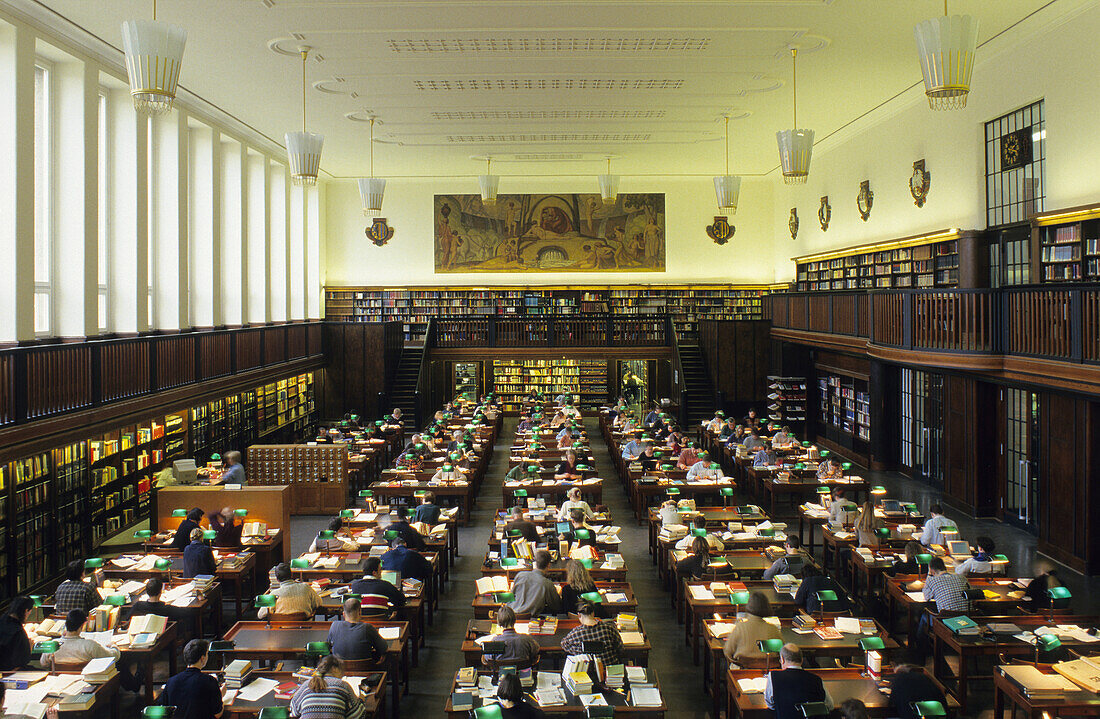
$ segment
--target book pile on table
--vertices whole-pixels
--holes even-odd
[[[1077,685],[1059,673],[1047,674],[1030,665],[1006,665],[1000,667],[1000,671],[1009,679],[1020,688],[1026,697],[1037,700],[1059,698],[1068,692],[1076,692],[1081,691]]]
[[[112,657],[106,658],[99,658],[89,661],[84,667],[81,673],[82,680],[90,684],[102,684],[107,682],[117,675],[116,659]]]
[[[773,580],[775,591],[780,594],[792,594],[797,591],[798,583],[797,578],[790,574],[779,574],[774,576]]]
[[[605,684],[610,689],[621,692],[625,682],[625,667],[621,664],[615,664],[606,666],[606,675]]]
[[[582,670],[578,669],[568,673],[565,677],[565,685],[571,693],[575,695],[592,693],[593,684],[586,670]]]
[[[225,678],[225,685],[227,689],[239,689],[247,683],[253,669],[253,663],[249,660],[239,659],[233,661],[226,667],[224,672]]]
[[[792,620],[792,627],[797,629],[808,630],[814,629],[817,625],[816,619],[804,613],[798,613]]]

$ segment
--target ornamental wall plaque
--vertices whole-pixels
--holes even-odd
[[[392,237],[394,233],[394,229],[388,226],[386,218],[375,217],[371,226],[365,229],[366,236],[377,246],[382,248]]]
[[[822,231],[826,233],[831,220],[831,206],[828,201],[828,196],[822,196],[820,199],[820,206],[817,214],[818,216],[820,226]]]
[[[923,207],[926,200],[930,185],[930,173],[925,168],[925,160],[921,159],[913,163],[913,173],[909,180],[909,189],[915,203],[918,208]]]
[[[868,180],[861,181],[859,193],[857,196],[857,208],[863,221],[867,221],[870,215],[873,204],[873,193],[870,189]]]
[[[799,227],[799,219],[797,213],[797,208],[791,208],[790,213],[790,218],[788,224],[792,241],[796,239]]]
[[[715,216],[713,224],[706,227],[706,231],[709,237],[718,245],[724,245],[733,237],[736,228],[730,225],[726,216]]]

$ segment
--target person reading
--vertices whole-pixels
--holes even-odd
[[[723,654],[730,663],[738,664],[747,659],[752,660],[762,659],[765,655],[759,650],[759,642],[763,640],[783,638],[779,627],[764,620],[772,614],[770,603],[766,596],[760,592],[755,591],[750,593],[745,609],[747,616],[743,621],[736,622],[723,643]]]
[[[768,672],[764,695],[765,704],[775,713],[775,719],[804,719],[799,705],[812,702],[822,702],[831,711],[834,706],[833,699],[828,693],[821,678],[815,674],[802,668],[803,660],[801,649],[796,644],[786,643],[780,650],[780,670]]]
[[[505,650],[501,654],[482,655],[482,662],[487,665],[499,666],[503,665],[532,666],[537,663],[540,650],[540,645],[534,638],[527,634],[521,634],[515,631],[516,613],[507,605],[503,605],[495,613],[495,623],[500,627],[501,633],[493,636],[493,640],[505,644]]]
[[[218,680],[215,676],[201,671],[207,664],[209,644],[205,639],[193,639],[186,644],[182,653],[182,659],[187,668],[168,679],[157,701],[159,705],[175,707],[172,719],[218,719],[223,713],[222,695]]]
[[[557,614],[561,603],[560,597],[553,583],[544,573],[549,567],[551,560],[549,552],[544,549],[540,549],[535,552],[535,565],[532,569],[518,572],[513,581],[512,589],[514,598],[508,605],[518,614],[528,615],[547,614]]]
[[[381,636],[377,628],[361,619],[361,600],[357,598],[350,598],[344,601],[342,609],[342,618],[331,623],[326,640],[331,646],[332,653],[340,659],[349,660],[362,660],[377,661],[386,654],[388,644]]]

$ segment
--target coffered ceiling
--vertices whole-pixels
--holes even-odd
[[[798,47],[799,122],[822,138],[922,80],[913,39],[913,25],[944,10],[938,0],[408,0],[158,0],[158,18],[185,26],[189,40],[180,84],[275,139],[300,126],[300,44],[314,48],[307,66],[309,129],[326,134],[322,168],[334,176],[360,176],[368,169],[368,117],[376,117],[376,172],[381,176],[474,175],[485,167],[473,157],[493,156],[500,174],[593,174],[612,155],[614,171],[626,175],[708,175],[723,172],[723,117],[731,116],[731,171],[747,175],[768,173],[778,164],[774,132],[792,125],[790,46]],[[151,15],[150,0],[41,0],[44,5],[118,47],[122,20]],[[1004,32],[1043,6],[1081,0],[951,0],[951,10],[980,17],[980,42]]]

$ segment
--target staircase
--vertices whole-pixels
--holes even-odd
[[[685,410],[688,426],[696,425],[700,422],[711,419],[715,410],[714,397],[714,391],[702,352],[698,345],[679,344],[678,348],[681,366],[684,373],[684,379],[687,392],[687,406]]]
[[[424,351],[423,347],[414,347],[406,346],[403,350],[393,383],[389,399],[391,406],[383,408],[387,414],[395,407],[400,408],[406,420],[406,427],[410,426],[409,422],[418,421],[422,418],[416,418],[416,408],[415,395],[418,376]]]

